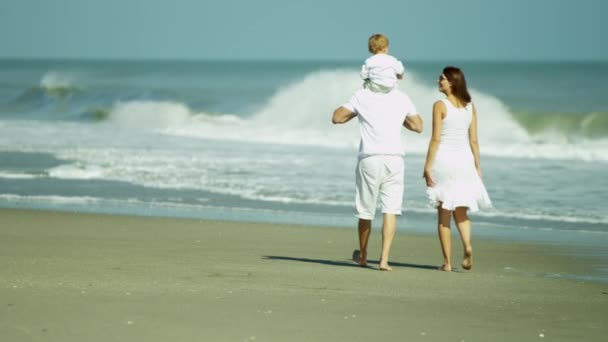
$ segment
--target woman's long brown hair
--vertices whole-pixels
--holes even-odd
[[[452,66],[448,66],[443,69],[443,73],[451,85],[451,90],[453,95],[461,102],[465,105],[471,102],[471,97],[468,91],[465,77],[463,72],[459,68]]]

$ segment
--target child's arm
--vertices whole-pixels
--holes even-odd
[[[397,61],[395,68],[396,75],[397,79],[401,80],[403,79],[404,71],[404,67],[401,61]]]
[[[360,76],[363,80],[365,80],[369,78],[369,69],[368,69],[366,64],[363,64],[361,69]]]

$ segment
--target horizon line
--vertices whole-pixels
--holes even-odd
[[[161,57],[89,57],[55,56],[0,56],[0,61],[30,61],[34,62],[51,61],[71,61],[94,62],[139,62],[143,61],[150,62],[263,62],[278,62],[283,63],[287,62],[300,63],[308,62],[311,63],[317,62],[322,63],[360,63],[361,61],[357,59],[317,58],[311,58],[307,59],[301,58],[270,58],[266,59],[262,58],[199,58],[173,57],[169,58]],[[521,58],[513,59],[484,59],[474,58],[468,59],[464,58],[446,59],[432,59],[407,59],[406,63],[469,63],[603,63],[608,62],[608,59],[591,58],[587,59],[543,59],[535,58],[525,59]]]

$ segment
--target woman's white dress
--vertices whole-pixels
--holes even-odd
[[[491,208],[492,204],[485,187],[477,172],[471,148],[469,142],[469,129],[472,119],[472,102],[463,108],[457,108],[448,99],[443,99],[446,109],[446,115],[442,122],[441,139],[433,164],[432,173],[435,185],[426,189],[432,206],[437,207],[441,204],[442,209],[453,210],[458,207],[468,207],[470,211],[474,212],[484,208]]]

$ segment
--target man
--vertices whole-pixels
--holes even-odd
[[[379,267],[383,272],[392,270],[388,263],[389,254],[396,229],[396,216],[401,214],[404,185],[404,148],[401,142],[401,127],[420,133],[423,127],[423,122],[414,105],[406,94],[396,89],[386,93],[379,93],[366,89],[359,89],[349,101],[334,111],[332,119],[333,124],[343,124],[357,116],[359,120],[361,137],[356,174],[356,194],[355,201],[358,219],[358,230],[360,249],[353,254],[353,258],[361,267],[367,267],[367,246],[371,230],[371,223],[375,215],[377,200],[380,200],[383,215],[382,236],[382,249]]]

